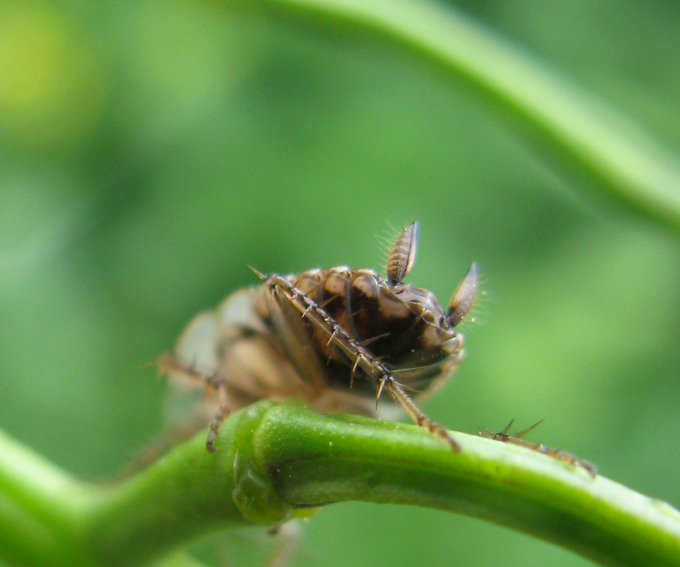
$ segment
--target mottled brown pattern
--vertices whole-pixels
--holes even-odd
[[[216,311],[199,314],[180,337],[174,353],[163,358],[163,369],[175,378],[204,384],[214,400],[207,447],[210,451],[222,421],[229,412],[262,398],[278,400],[294,395],[321,411],[375,415],[380,394],[384,391],[418,424],[447,441],[458,451],[458,446],[445,429],[423,414],[408,392],[433,392],[455,371],[462,354],[463,337],[455,328],[468,312],[476,294],[477,274],[474,266],[453,296],[446,311],[429,291],[403,283],[415,259],[417,225],[413,222],[398,237],[388,259],[387,278],[382,277],[370,270],[341,267],[312,270],[289,276],[256,274],[263,280],[260,288],[235,292]]]

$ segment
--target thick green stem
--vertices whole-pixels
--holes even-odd
[[[260,402],[231,416],[218,439],[216,454],[206,452],[204,433],[179,446],[132,479],[107,487],[81,485],[6,439],[0,445],[0,551],[10,565],[107,567],[155,564],[198,537],[220,529],[246,525],[276,525],[290,518],[297,510],[348,500],[419,505],[475,516],[525,532],[563,546],[604,565],[629,566],[680,567],[680,514],[667,504],[647,498],[600,476],[593,478],[588,471],[524,448],[465,434],[454,434],[463,451],[454,453],[449,444],[418,427],[351,416],[324,416],[296,403]],[[175,557],[169,565],[187,565],[185,558]]]
[[[206,451],[204,433],[176,448],[137,476],[100,494],[90,511],[89,526],[91,550],[97,564],[109,566],[127,566],[143,565],[208,533],[222,529],[254,524],[275,525],[289,519],[292,509],[273,492],[271,482],[253,455],[253,436],[271,403],[261,402],[238,413],[226,422],[221,432],[219,450],[213,455]]]
[[[89,486],[71,479],[68,475],[4,434],[0,432],[0,560],[10,565],[36,567],[56,565],[87,565],[82,537],[83,528],[83,510],[91,500],[93,492]]]
[[[353,500],[426,506],[474,516],[519,530],[568,548],[604,565],[629,566],[680,566],[680,513],[665,503],[643,496],[600,476],[592,478],[587,471],[530,450],[464,434],[454,435],[462,447],[461,453],[453,453],[447,444],[413,426],[374,421],[354,416],[321,416],[304,409],[297,410],[294,419],[282,418],[290,409],[282,406],[271,409],[262,423],[253,449],[269,471],[278,494],[294,506],[314,506],[330,502]]]
[[[390,42],[417,56],[419,60],[440,70],[447,76],[470,87],[490,104],[489,108],[523,134],[528,134],[534,148],[560,170],[577,179],[586,196],[604,196],[615,203],[680,232],[680,165],[678,160],[634,123],[605,102],[579,89],[570,81],[457,10],[450,4],[439,4],[422,0],[241,0],[241,2],[267,8],[282,16],[335,28],[341,27],[352,33],[366,33]]]
[[[220,436],[216,455],[205,452],[203,435],[178,448],[133,480],[110,489],[94,514],[92,539],[98,560],[105,565],[136,565],[210,530],[248,523],[247,517],[263,525],[273,525],[289,517],[290,509],[313,507],[333,502],[352,500],[425,506],[476,516],[523,531],[571,549],[604,565],[630,566],[643,564],[680,567],[680,515],[670,506],[644,497],[602,477],[592,478],[587,471],[525,449],[469,435],[457,434],[463,452],[454,454],[448,444],[417,427],[350,416],[324,416],[296,404],[277,405],[265,401],[231,417]]]

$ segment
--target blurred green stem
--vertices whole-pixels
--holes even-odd
[[[351,33],[366,33],[390,42],[416,56],[421,62],[439,69],[447,76],[466,85],[489,104],[489,108],[530,139],[534,148],[556,168],[576,180],[587,197],[603,197],[627,209],[680,232],[680,164],[675,156],[611,106],[580,90],[572,82],[465,15],[452,6],[419,0],[240,0],[246,4],[264,7],[280,16],[311,22],[314,26],[341,27]]]
[[[86,565],[84,547],[80,537],[83,531],[83,511],[93,496],[90,487],[71,479],[68,475],[4,434],[0,431],[0,561],[4,561],[13,566],[17,565],[36,567],[44,565]]]
[[[179,446],[137,476],[112,486],[85,485],[69,478],[9,439],[0,437],[0,558],[10,565],[108,567],[146,565],[190,565],[188,558],[163,559],[198,537],[217,530],[244,525],[276,525],[293,516],[297,510],[348,500],[427,506],[483,518],[561,545],[604,565],[629,566],[647,565],[680,567],[680,514],[668,505],[643,496],[602,477],[592,478],[586,471],[526,449],[470,435],[455,434],[464,450],[454,454],[446,443],[415,426],[372,420],[355,416],[323,416],[297,403],[261,402],[234,414],[224,425],[215,455],[206,453],[204,433]]]

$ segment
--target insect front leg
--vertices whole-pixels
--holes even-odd
[[[386,375],[380,380],[376,396],[376,402],[379,398],[383,388],[387,390],[395,402],[399,404],[407,413],[416,424],[426,429],[433,434],[438,436],[448,442],[456,453],[461,450],[460,445],[452,438],[446,429],[426,415],[406,392],[403,385],[398,382],[390,375]]]
[[[444,428],[423,413],[406,391],[406,387],[395,379],[387,366],[358,340],[325,309],[287,279],[277,275],[264,276],[264,284],[272,306],[270,310],[273,315],[281,315],[278,322],[280,338],[285,341],[296,332],[299,337],[309,337],[308,332],[303,325],[304,321],[308,322],[323,340],[326,347],[332,347],[345,358],[347,369],[347,386],[351,387],[359,370],[377,385],[376,406],[383,389],[387,390],[394,401],[406,411],[415,423],[448,442],[455,451],[460,451],[460,447]],[[398,241],[400,257],[394,261],[394,277],[403,277],[412,262],[415,249],[412,244],[415,225],[410,225],[404,236],[405,244]],[[288,351],[292,356],[297,357],[298,367],[307,369],[304,373],[311,383],[315,376],[322,376],[324,372],[318,357],[311,357],[302,349],[289,347]],[[314,369],[310,367],[310,363],[315,363]],[[390,255],[396,257],[396,251]],[[401,254],[402,247],[406,250]]]
[[[597,470],[596,466],[589,462],[581,459],[566,451],[549,447],[543,444],[536,443],[523,438],[526,434],[530,432],[543,422],[542,420],[527,428],[515,434],[508,434],[514,420],[511,420],[507,426],[500,432],[496,433],[484,427],[481,428],[480,435],[487,438],[505,443],[517,445],[546,455],[555,459],[566,463],[572,466],[582,468],[593,478],[597,475]]]

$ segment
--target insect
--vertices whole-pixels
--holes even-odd
[[[444,311],[432,293],[402,282],[414,264],[418,225],[415,221],[400,233],[389,252],[385,278],[368,269],[351,269],[345,266],[310,270],[293,275],[263,274],[253,269],[261,281],[261,285],[232,293],[216,310],[198,314],[180,336],[173,353],[161,357],[160,368],[172,377],[203,384],[217,401],[206,443],[208,451],[215,451],[214,441],[223,421],[230,412],[261,399],[281,400],[294,395],[321,412],[344,412],[376,416],[381,395],[384,391],[418,424],[446,441],[457,451],[459,447],[444,428],[423,413],[408,392],[431,394],[455,371],[463,354],[463,337],[456,328],[469,312],[476,296],[478,284],[477,266],[473,264]]]
[[[503,442],[518,445],[539,452],[566,463],[585,469],[591,477],[595,477],[597,473],[597,469],[592,463],[580,459],[574,455],[563,450],[552,448],[523,439],[524,435],[530,432],[542,423],[542,420],[527,428],[515,434],[508,433],[514,421],[512,419],[505,428],[500,433],[495,433],[486,428],[482,427],[480,433],[484,437]]]

